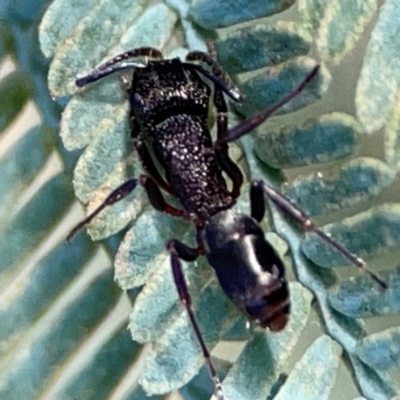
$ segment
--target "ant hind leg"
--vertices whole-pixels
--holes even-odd
[[[302,226],[303,230],[306,232],[313,232],[338,251],[349,261],[363,272],[368,275],[383,288],[387,289],[387,284],[382,280],[372,271],[367,268],[365,262],[339,243],[328,234],[316,226],[314,224],[308,215],[301,210],[284,195],[262,181],[254,181],[252,184],[250,199],[251,197],[251,205],[252,209],[251,213],[254,218],[259,221],[264,214],[265,206],[261,207],[260,205],[264,197],[271,201],[283,213]]]
[[[199,327],[196,320],[192,307],[192,301],[185,279],[180,260],[193,261],[203,252],[202,246],[199,244],[199,248],[191,248],[176,239],[171,239],[167,245],[167,249],[170,254],[173,277],[179,296],[180,302],[185,308],[187,312],[196,337],[199,343],[209,371],[212,380],[214,384],[214,391],[215,397],[219,400],[224,400],[221,384],[216,371],[212,363],[210,354],[205,343]]]

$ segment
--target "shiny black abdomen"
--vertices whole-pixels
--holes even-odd
[[[274,331],[279,331],[285,326],[288,320],[290,311],[289,294],[288,286],[284,276],[284,265],[274,249],[265,239],[263,231],[255,220],[230,208],[215,215],[206,221],[203,237],[206,247],[206,256],[211,266],[215,269],[220,285],[236,306],[251,320],[257,320],[260,325]]]

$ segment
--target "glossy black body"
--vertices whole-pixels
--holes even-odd
[[[206,222],[204,230],[204,240],[206,244],[206,257],[215,270],[221,286],[225,292],[242,312],[251,320],[257,320],[260,326],[275,331],[281,330],[287,323],[290,311],[290,303],[287,283],[284,276],[284,265],[274,249],[264,238],[264,233],[257,222],[252,218],[232,209],[216,214]]]

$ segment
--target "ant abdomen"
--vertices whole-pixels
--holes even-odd
[[[288,321],[290,310],[290,302],[288,286],[285,279],[283,263],[272,246],[265,240],[264,233],[258,223],[252,218],[233,209],[229,209],[218,213],[206,222],[204,230],[204,240],[206,256],[210,264],[215,270],[222,289],[233,302],[249,319],[257,322],[261,327],[276,331],[282,330]]]

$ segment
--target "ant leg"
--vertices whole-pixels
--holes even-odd
[[[285,196],[262,181],[254,181],[252,184],[252,215],[253,213],[253,206],[257,207],[261,203],[263,195],[272,202],[285,214],[300,224],[305,232],[313,232],[315,233],[339,252],[349,261],[363,272],[367,274],[383,288],[387,289],[387,284],[382,280],[373,272],[367,268],[365,262],[343,246],[318,227],[316,227],[308,215],[301,210]],[[260,210],[254,212],[257,220],[261,214]]]
[[[110,193],[104,201],[90,214],[83,220],[79,223],[71,230],[66,239],[69,242],[74,235],[83,227],[89,223],[105,208],[119,201],[124,198],[136,188],[139,179],[130,179],[125,182]]]
[[[257,181],[253,181],[250,188],[250,201],[251,217],[260,223],[264,217],[265,213],[265,203],[263,194],[263,190],[261,186]]]
[[[196,70],[203,75],[209,79],[224,92],[234,101],[240,101],[242,97],[238,89],[234,85],[227,74],[224,71],[217,61],[217,57],[214,46],[212,42],[208,41],[207,43],[208,53],[200,51],[192,51],[187,54],[186,59],[188,61],[200,61],[204,63],[210,67],[212,73],[211,74],[207,71],[201,67],[197,65],[184,63],[185,66]]]
[[[317,74],[320,66],[316,66],[306,77],[300,85],[278,102],[268,109],[255,116],[250,118],[231,129],[225,137],[215,143],[215,148],[219,147],[223,143],[227,143],[236,140],[242,136],[249,133],[264,122],[266,120],[277,110],[287,103],[299,94],[312,80]]]
[[[228,76],[217,62],[217,57],[213,43],[209,41],[207,43],[208,53],[197,51],[189,52],[186,58],[189,61],[201,61],[207,64],[211,69],[214,76],[225,84],[229,88],[238,93],[238,89],[234,87]],[[222,168],[233,182],[233,188],[231,193],[232,197],[237,198],[240,194],[240,189],[243,182],[243,177],[241,171],[231,159],[228,154],[228,148],[227,144],[222,144],[216,151],[219,162]],[[225,137],[228,131],[227,126],[228,122],[227,117],[227,106],[221,89],[216,84],[214,95],[214,104],[217,110],[217,140]]]
[[[223,142],[216,150],[216,154],[218,161],[222,168],[233,182],[233,186],[231,194],[234,199],[240,196],[240,189],[243,182],[243,176],[239,168],[230,158],[228,152],[228,144]],[[225,137],[228,131],[227,128],[228,121],[227,116],[227,106],[223,94],[219,89],[215,88],[214,97],[214,104],[217,110],[217,140]]]
[[[103,70],[112,66],[124,60],[139,57],[147,57],[160,60],[163,59],[163,55],[161,51],[155,48],[151,47],[140,47],[125,52],[120,54],[105,62],[98,66],[97,69]]]
[[[144,68],[146,64],[135,62],[128,63],[124,63],[118,66],[112,67],[102,70],[96,69],[91,72],[87,75],[76,79],[75,83],[78,87],[82,87],[87,85],[87,84],[95,82],[103,78],[113,74],[117,72],[139,68]]]
[[[214,394],[218,400],[224,400],[221,384],[215,369],[212,363],[210,354],[205,343],[195,317],[192,307],[192,302],[181,266],[180,259],[191,261],[195,260],[203,251],[201,247],[194,249],[187,246],[181,242],[175,239],[168,241],[167,248],[171,257],[171,266],[174,280],[179,296],[180,301],[185,308],[187,312],[196,337],[202,350],[211,378],[214,383]]]
[[[234,101],[237,102],[241,101],[242,97],[241,94],[237,88],[229,86],[222,80],[217,77],[212,73],[200,66],[192,63],[188,63],[182,62],[182,66],[187,70],[194,70],[208,79],[216,86],[221,90],[227,95]]]
[[[176,194],[172,187],[163,179],[155,165],[147,147],[143,141],[139,139],[134,141],[134,145],[139,155],[143,167],[160,187],[172,195],[176,197]]]
[[[203,62],[208,65],[211,69],[212,73],[218,78],[225,82],[228,87],[233,85],[227,75],[223,70],[221,66],[218,64],[215,49],[211,42],[207,42],[208,53],[201,51],[192,51],[187,54],[186,59],[188,61],[199,61]]]
[[[144,188],[147,194],[149,199],[152,206],[159,211],[167,213],[173,216],[183,216],[183,210],[174,207],[166,202],[162,194],[160,189],[154,180],[142,174],[139,178],[140,183]]]
[[[150,153],[144,141],[140,137],[140,128],[136,120],[131,117],[131,137],[133,140],[133,144],[138,154],[143,167],[146,171],[160,187],[172,195],[176,197],[176,193],[173,189],[163,178],[155,165]]]
[[[118,66],[114,66],[122,61],[134,58],[143,56],[148,57],[155,59],[162,59],[163,57],[162,53],[158,50],[154,48],[150,47],[140,47],[124,52],[101,64],[95,69],[87,75],[77,79],[75,83],[80,87],[85,86],[86,84],[94,82],[107,76],[119,71],[128,69],[141,68],[145,67],[145,64],[141,63],[132,62],[123,64]]]
[[[174,216],[183,216],[183,211],[175,208],[167,203],[163,197],[160,190],[155,182],[150,178],[144,175],[140,175],[138,179],[130,179],[118,187],[108,195],[104,201],[90,214],[83,220],[74,227],[68,235],[66,239],[69,242],[74,235],[83,227],[92,221],[103,209],[116,203],[124,198],[134,190],[138,183],[143,186],[153,207],[160,211],[168,213]]]

